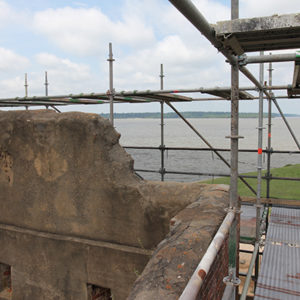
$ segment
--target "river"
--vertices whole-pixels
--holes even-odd
[[[194,172],[206,173],[211,172],[229,174],[229,169],[213,152],[207,151],[174,151],[170,150],[165,152],[165,169],[171,171]],[[160,119],[115,119],[115,125],[116,129],[121,135],[120,142],[122,146],[160,146]],[[230,139],[226,138],[230,133],[230,119],[191,119],[190,121],[193,125],[208,141],[212,146],[220,148],[230,148]],[[194,132],[180,119],[165,119],[165,146],[168,147],[207,147]],[[298,151],[297,147],[286,126],[281,118],[272,118],[272,149],[279,150]],[[160,170],[160,150],[145,150],[127,149],[126,151],[131,154],[135,162],[135,169],[143,169]],[[250,148],[251,149],[257,149],[257,133],[258,119],[240,119],[239,128],[239,134],[245,138],[240,139],[240,149]],[[256,171],[257,167],[257,153],[239,153],[239,173]],[[281,167],[288,164],[293,164],[300,163],[300,154],[272,154],[271,167]],[[166,180],[187,181],[192,181],[205,179],[210,177],[204,176],[198,176],[166,174]],[[300,118],[291,117],[287,119],[291,126],[298,140],[300,140]],[[143,178],[151,180],[160,180],[160,174],[149,173],[141,172],[140,174]],[[267,139],[267,119],[264,120],[263,149],[266,149]],[[230,152],[220,152],[229,162],[230,156]],[[263,168],[266,168],[267,156],[263,153]]]

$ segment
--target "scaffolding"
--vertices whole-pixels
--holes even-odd
[[[267,181],[266,196],[270,200],[270,180],[285,180],[300,181],[300,178],[290,177],[273,177],[271,173],[271,156],[275,153],[282,154],[291,153],[291,151],[276,151],[272,149],[271,139],[272,123],[272,102],[277,108],[298,149],[292,154],[300,154],[300,144],[294,132],[279,105],[277,99],[300,98],[300,56],[299,52],[287,54],[264,55],[263,51],[269,50],[288,49],[300,47],[300,21],[292,15],[291,20],[286,16],[279,16],[267,17],[273,27],[265,29],[257,28],[250,30],[244,29],[240,31],[236,30],[239,24],[239,0],[231,0],[231,21],[220,22],[213,28],[200,12],[190,0],[169,0],[200,32],[226,59],[231,66],[231,87],[223,87],[165,90],[163,65],[160,66],[160,90],[128,91],[115,91],[113,83],[113,62],[112,43],[109,44],[109,88],[107,92],[103,93],[76,94],[52,96],[48,96],[48,76],[45,72],[45,96],[33,97],[28,97],[28,86],[27,73],[25,77],[25,97],[9,98],[0,99],[0,107],[16,107],[43,106],[50,107],[58,111],[57,107],[68,105],[87,105],[110,104],[110,122],[114,125],[114,103],[145,103],[156,102],[160,104],[160,147],[125,146],[124,149],[141,149],[160,150],[160,170],[136,169],[135,172],[146,172],[159,173],[163,182],[166,174],[176,174],[218,176],[230,177],[230,200],[226,220],[230,219],[229,225],[224,223],[229,233],[229,257],[228,276],[223,279],[226,286],[223,299],[235,299],[240,281],[236,263],[239,254],[238,246],[240,242],[240,237],[237,233],[237,228],[241,211],[241,201],[238,195],[238,178],[242,181],[256,197],[255,205],[256,229],[255,237],[251,242],[254,246],[253,253],[248,273],[239,275],[247,277],[240,299],[246,299],[248,287],[252,277],[252,271],[255,267],[254,283],[258,282],[259,260],[262,233],[266,230],[265,225],[268,221],[268,211],[264,205],[269,202],[261,198],[261,183],[263,179]],[[174,103],[179,102],[206,101],[219,101],[226,100],[231,101],[231,118],[230,149],[216,148],[175,108]],[[165,154],[167,150],[178,151],[212,151],[230,169],[230,174],[210,172],[183,172],[165,169]],[[164,114],[165,105],[171,108],[202,141],[206,144],[208,148],[174,147],[165,147]],[[250,101],[259,99],[258,128],[258,149],[239,149],[239,139],[243,137],[239,136],[239,101]],[[295,62],[293,80],[291,85],[272,85],[272,62]],[[238,169],[238,157],[241,152],[252,153],[257,153],[257,176],[240,175]],[[262,148],[263,122],[263,100],[268,100],[268,141],[266,150]],[[198,268],[204,267],[207,274],[214,255],[215,249],[213,243],[206,255],[200,263]],[[200,287],[188,284],[180,299],[194,299],[189,295],[196,295]],[[254,85],[243,87],[239,87],[239,72],[243,73]],[[247,68],[247,64],[260,64],[259,81]],[[269,80],[268,85],[264,82],[263,63],[269,63]],[[262,175],[262,153],[267,153],[267,168],[266,175]],[[284,28],[274,26],[275,18],[283,18],[286,22]],[[247,182],[247,178],[257,178],[257,185],[256,189]],[[199,93],[209,95],[200,98],[182,95],[183,94]],[[287,96],[275,96],[274,91],[287,90]],[[244,53],[253,51],[261,51],[260,56],[249,56]],[[230,164],[220,152],[230,152]],[[259,91],[259,97],[252,96],[249,91]],[[263,40],[266,29],[269,34],[267,40]],[[262,18],[257,18],[257,24],[260,24]],[[206,261],[208,256],[210,262]]]

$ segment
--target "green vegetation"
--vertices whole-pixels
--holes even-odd
[[[300,200],[300,181],[272,180],[270,184],[270,198],[293,199]],[[275,168],[271,169],[271,173],[273,177],[289,177],[300,178],[300,164],[293,165],[287,165],[281,168]],[[239,180],[238,189],[240,196],[249,196],[254,197],[253,193]],[[218,183],[229,184],[230,180],[229,178],[219,178],[203,181],[206,183]],[[256,191],[257,187],[257,179],[246,178],[247,181]],[[262,180],[262,197],[266,197],[266,180]],[[242,174],[245,175],[256,175],[256,172]],[[263,175],[265,175],[266,171],[263,171]]]
[[[230,118],[232,113],[228,112],[207,112],[193,111],[191,112],[182,112],[183,116],[187,118]],[[115,119],[141,118],[145,119],[149,118],[153,119],[157,119],[161,117],[160,112],[146,113],[115,113],[114,116]],[[241,113],[239,114],[240,118],[257,118],[259,114],[255,113]],[[175,112],[164,113],[164,118],[168,119],[173,118],[179,118],[179,117]],[[289,117],[299,117],[300,115],[292,114],[287,114],[284,116]],[[109,118],[109,114],[100,114],[102,117]],[[272,113],[272,117],[279,117],[280,115],[276,113]],[[266,119],[267,115],[265,112],[264,116]]]

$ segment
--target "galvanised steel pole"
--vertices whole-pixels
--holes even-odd
[[[248,64],[260,63],[273,62],[284,62],[295,61],[299,59],[296,53],[291,53],[289,54],[279,54],[271,55],[273,54],[268,55],[250,56],[245,56],[245,58],[241,60],[243,63]]]
[[[110,120],[113,127],[114,125],[114,106],[113,108],[114,96],[113,79],[113,63],[114,59],[113,58],[112,47],[112,43],[109,43],[109,60],[108,58],[109,64],[109,89],[110,107]]]
[[[164,163],[164,150],[165,152],[164,146],[165,148],[164,141],[164,103],[165,102],[161,101],[161,125],[161,143],[160,147],[161,153],[161,171],[160,169],[161,175],[161,181],[164,181],[165,170]],[[163,82],[164,75],[163,68],[163,64],[161,64],[160,67],[160,89],[163,90],[164,88],[164,80]]]
[[[45,95],[47,98],[48,94],[48,87],[49,85],[48,80],[47,71],[45,71]]]
[[[49,86],[48,80],[47,71],[45,71],[45,84],[44,82],[45,88],[45,96],[48,97],[48,84]],[[48,109],[48,107],[50,106],[46,105],[46,109]]]
[[[25,73],[25,85],[24,83],[25,91],[25,96],[27,99],[28,95],[28,84],[27,73]]]
[[[270,198],[270,178],[271,172],[270,174],[271,164],[271,142],[272,116],[272,100],[270,99],[268,99],[268,140],[267,138],[268,143],[267,150],[268,150],[267,157],[267,170],[266,193],[266,197],[269,198]],[[270,62],[268,72],[269,70],[269,86],[272,86],[272,70],[273,72],[272,66],[272,62]],[[272,91],[269,92],[272,93]]]
[[[28,96],[28,86],[27,73],[25,73],[25,85],[24,83],[25,89],[25,98],[29,97]],[[28,106],[25,106],[26,110],[28,110]]]
[[[228,294],[229,298],[235,300],[237,297],[237,287],[241,281],[237,277],[238,247],[239,249],[239,232],[238,228],[239,224],[239,217],[238,212],[240,209],[240,205],[238,193],[238,155],[239,125],[239,67],[237,63],[231,63],[231,132],[230,136],[231,142],[231,150],[230,189],[230,198],[229,209],[235,213],[235,217],[229,232],[229,257],[228,276],[224,278],[224,281],[227,286],[224,295]],[[231,19],[234,20],[239,18],[239,0],[231,0]]]
[[[240,299],[241,300],[246,300],[247,296],[247,294],[251,280],[254,264],[257,260],[257,256],[259,259],[259,244],[260,243],[256,242],[254,247],[254,251],[253,251],[249,267],[247,275],[245,281],[244,285]]]
[[[264,94],[263,89],[260,89],[259,94],[259,111],[258,118],[259,116],[258,123],[258,146],[257,169],[257,190],[256,205],[255,203],[256,209],[256,243],[259,243],[260,237],[261,210],[262,205],[261,204],[261,194],[262,172],[262,149],[263,127],[263,96]],[[259,69],[259,80],[261,85],[263,85],[264,79],[264,65],[265,64],[261,63]],[[257,281],[259,269],[259,258],[257,255],[255,266],[255,287]],[[260,54],[263,55],[263,51],[261,51]]]

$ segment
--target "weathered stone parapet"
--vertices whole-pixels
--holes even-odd
[[[143,272],[135,283],[128,300],[136,300],[141,299],[145,300],[158,299],[178,299],[202,257],[207,249],[209,244],[224,218],[226,213],[224,209],[228,206],[228,199],[227,186],[219,185],[211,187],[203,192],[198,200],[185,208],[170,220],[170,232],[167,236],[158,246]],[[218,288],[221,292],[226,287],[222,283],[223,275],[227,275],[227,267],[228,255],[226,243],[224,243],[222,256],[217,267],[223,267],[217,271],[221,276],[221,283]],[[221,299],[220,298],[206,298],[209,299]],[[226,264],[221,264],[224,259]],[[209,276],[214,278],[214,275]],[[215,294],[217,289],[214,289]]]

